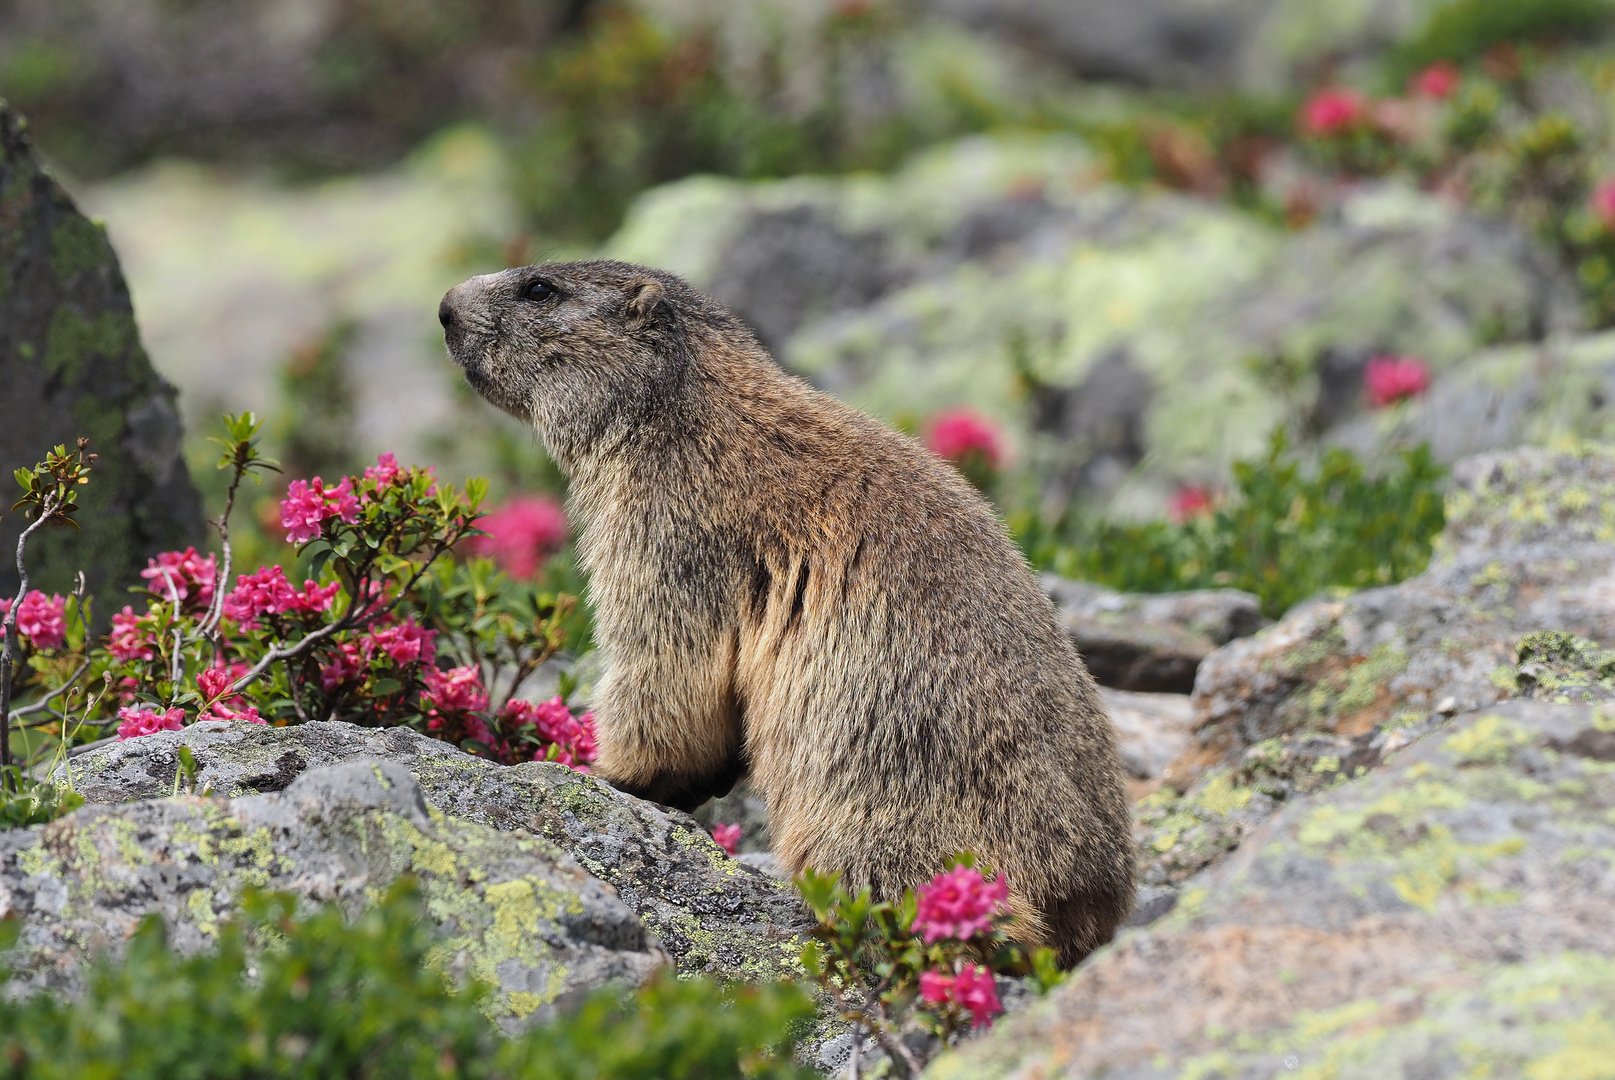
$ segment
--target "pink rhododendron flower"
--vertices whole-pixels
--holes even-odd
[[[108,639],[108,648],[115,660],[122,662],[133,660],[152,660],[156,656],[151,646],[154,642],[151,633],[139,626],[141,616],[136,615],[131,606],[126,605],[122,612],[113,614],[111,621],[112,627]]]
[[[742,828],[736,824],[720,824],[713,828],[711,834],[715,842],[731,857],[735,856],[738,851],[738,846],[742,836]]]
[[[1179,486],[1169,501],[1168,508],[1169,517],[1174,523],[1181,524],[1193,518],[1210,512],[1214,503],[1213,493],[1205,485],[1185,484]]]
[[[488,705],[488,696],[482,685],[478,669],[474,664],[445,671],[429,667],[425,673],[426,687],[422,695],[423,699],[433,707],[433,711],[440,710],[448,712],[468,712],[486,709]]]
[[[217,572],[215,556],[209,553],[205,558],[199,555],[193,546],[182,552],[164,552],[149,560],[147,568],[141,572],[141,577],[149,583],[148,588],[162,600],[193,598],[194,606],[205,607],[210,604],[213,598]]]
[[[1461,72],[1457,65],[1450,61],[1437,61],[1414,75],[1409,82],[1409,91],[1425,98],[1445,99],[1451,96],[1456,90],[1461,79]]]
[[[920,990],[922,999],[928,1004],[939,1005],[953,1002],[971,1013],[973,1028],[990,1024],[993,1018],[1004,1011],[997,994],[994,977],[989,970],[973,963],[965,963],[956,976],[931,969],[920,974]]]
[[[353,491],[351,478],[345,476],[336,487],[327,489],[321,478],[316,476],[312,481],[293,480],[289,485],[286,498],[281,502],[281,524],[287,531],[287,542],[304,543],[320,535],[322,522],[334,516],[350,524],[357,520],[358,500]]]
[[[917,893],[918,904],[913,928],[928,944],[943,938],[967,939],[990,930],[994,916],[1007,906],[1008,887],[1001,874],[988,883],[974,867],[960,866],[937,876]]]
[[[979,455],[989,467],[995,470],[1001,467],[1004,456],[1003,440],[997,428],[986,418],[968,409],[953,409],[939,412],[930,419],[925,440],[927,448],[946,460],[957,464],[974,455]]]
[[[972,1027],[980,1027],[991,1023],[992,1019],[1003,1011],[992,973],[987,969],[972,963],[963,964],[954,981],[951,993],[955,1001],[972,1013]]]
[[[505,571],[518,580],[535,579],[545,560],[565,545],[568,524],[560,505],[553,499],[534,496],[523,496],[512,499],[502,507],[479,518],[476,525],[488,535],[469,538],[464,546],[471,554],[495,559]]]
[[[215,702],[208,713],[201,715],[199,719],[234,721],[243,721],[255,724],[266,725],[266,721],[261,718],[255,706],[233,707],[222,702]]]
[[[303,591],[294,591],[279,564],[247,575],[238,575],[236,586],[225,599],[222,606],[223,613],[237,622],[244,624],[267,614],[290,613],[313,613],[327,609],[341,586],[335,581],[323,587],[311,580],[305,580]]]
[[[1304,134],[1314,137],[1329,137],[1359,126],[1368,115],[1368,103],[1362,95],[1351,89],[1335,87],[1317,91],[1303,104],[1298,121],[1299,127]]]
[[[431,664],[435,657],[435,631],[424,630],[411,618],[399,623],[376,630],[361,640],[362,651],[367,657],[372,656],[378,651],[385,652],[396,664],[421,663]]]
[[[1589,198],[1588,208],[1604,227],[1606,231],[1615,232],[1615,176],[1602,178],[1595,186]]]
[[[212,668],[202,671],[197,677],[198,687],[206,701],[211,701],[222,696],[230,687],[235,680],[226,669],[218,668]]]
[[[1378,408],[1424,393],[1429,385],[1430,377],[1427,365],[1417,357],[1381,356],[1369,360],[1364,371],[1364,384],[1371,404]]]
[[[124,707],[117,712],[120,720],[117,738],[122,740],[166,730],[178,730],[183,726],[184,712],[177,707],[161,711],[153,707]]]
[[[366,468],[364,475],[365,479],[375,482],[378,487],[384,487],[394,482],[405,470],[398,466],[395,455],[389,452],[380,455],[376,466]]]
[[[330,693],[342,684],[358,679],[363,673],[365,666],[361,658],[359,647],[351,642],[343,642],[328,662],[321,667],[321,684],[323,692]]]
[[[559,695],[545,702],[536,704],[517,699],[507,700],[500,713],[502,728],[514,735],[523,735],[521,728],[531,725],[534,730],[530,734],[540,741],[553,747],[551,760],[585,772],[597,753],[596,735],[592,713],[574,716]]]
[[[37,648],[52,649],[61,647],[65,639],[65,599],[59,595],[48,596],[39,590],[32,590],[24,596],[16,611],[15,624],[18,634]],[[12,601],[0,599],[0,619],[10,613]]]

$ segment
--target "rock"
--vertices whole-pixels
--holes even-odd
[[[1043,589],[1057,605],[1062,622],[1093,676],[1102,685],[1124,690],[1178,694],[1191,692],[1199,663],[1218,646],[1238,637],[1248,636],[1266,624],[1257,596],[1230,589],[1204,590],[1155,595],[1127,594],[1093,583],[1067,580],[1046,573],[1042,578]]]
[[[110,804],[163,796],[173,789],[179,745],[190,746],[199,767],[197,786],[229,798],[284,790],[307,770],[360,757],[384,759],[404,768],[420,786],[425,800],[444,815],[507,832],[531,833],[567,853],[580,867],[611,885],[682,972],[706,972],[722,978],[760,980],[793,972],[808,915],[791,885],[724,855],[704,830],[689,817],[628,796],[595,779],[550,762],[501,767],[405,728],[375,729],[324,721],[284,728],[207,722],[179,731],[102,744],[71,762],[73,786],[91,802]]]
[[[1188,695],[1161,693],[1137,693],[1102,687],[1100,692],[1117,733],[1121,759],[1129,778],[1153,787],[1149,782],[1161,780],[1171,765],[1192,743],[1192,710]],[[1139,788],[1132,793],[1136,797],[1148,788]]]
[[[1615,527],[1606,510],[1615,503],[1615,449],[1588,448],[1577,452],[1528,449],[1468,458],[1455,468],[1447,508],[1448,521],[1428,571],[1401,584],[1304,604],[1254,637],[1229,643],[1201,662],[1194,693],[1196,736],[1202,763],[1233,760],[1250,745],[1297,731],[1321,731],[1349,737],[1445,712],[1478,708],[1516,692],[1516,647],[1522,636],[1544,629],[1565,630],[1595,641],[1615,641]]]
[[[1231,1080],[1293,1074],[1334,1078],[1598,1075],[1610,1059],[1609,1018],[1615,1011],[1615,925],[1608,917],[1608,897],[1615,886],[1615,774],[1599,754],[1610,719],[1595,705],[1513,701],[1463,716],[1364,777],[1295,801],[1258,830],[1233,858],[1189,882],[1170,915],[1145,929],[1126,931],[1046,1000],[996,1026],[989,1036],[931,1065],[931,1078],[1220,1076]]]
[[[0,102],[0,388],[0,461],[5,473],[37,463],[55,444],[70,446],[83,435],[99,458],[80,499],[79,531],[55,530],[47,541],[31,544],[28,556],[31,584],[46,591],[69,591],[76,571],[85,571],[89,591],[109,598],[137,577],[150,555],[203,541],[202,511],[179,448],[182,434],[173,388],[154,371],[141,346],[127,287],[102,227],[80,214],[71,199],[34,158],[25,120]],[[9,598],[17,588],[14,552],[23,517],[9,512],[0,519],[0,593]]]
[[[13,979],[70,992],[79,986],[85,961],[99,949],[117,949],[146,914],[161,914],[181,951],[204,949],[247,887],[291,891],[307,905],[336,902],[355,914],[405,872],[417,877],[427,913],[443,937],[435,956],[448,973],[496,985],[486,1009],[507,1031],[553,1016],[557,1005],[614,979],[638,984],[667,960],[641,921],[612,891],[547,840],[446,816],[426,807],[420,787],[397,762],[357,758],[302,774],[280,793],[233,799],[183,796],[114,807],[89,806],[49,825],[0,833],[0,906],[23,927]]]
[[[796,209],[850,237],[879,236],[889,287],[796,307],[801,322],[776,349],[781,361],[830,392],[888,419],[916,418],[965,403],[1004,427],[1015,464],[1038,479],[1046,511],[1055,517],[1072,501],[1108,501],[1117,517],[1159,516],[1181,483],[1227,484],[1230,462],[1261,455],[1275,426],[1327,430],[1354,423],[1364,411],[1361,367],[1378,352],[1419,355],[1438,378],[1459,370],[1491,341],[1575,332],[1582,320],[1576,285],[1548,253],[1517,229],[1390,182],[1360,186],[1310,228],[1286,231],[1233,207],[1186,196],[1103,185],[1092,153],[1071,136],[978,136],[928,150],[891,176],[745,183],[700,176],[643,194],[606,250],[611,256],[668,267],[706,288],[719,280],[743,222]],[[868,258],[844,243],[839,277],[860,282],[871,269]],[[1549,410],[1532,437],[1552,438],[1562,426]],[[759,268],[748,293],[767,296],[776,289]],[[1283,391],[1271,367],[1301,368]],[[838,274],[815,264],[814,274],[834,281]]]

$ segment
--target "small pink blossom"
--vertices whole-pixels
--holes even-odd
[[[992,1019],[1003,1012],[993,975],[987,968],[971,963],[965,963],[956,975],[934,970],[922,971],[919,982],[922,1000],[931,1005],[955,1004],[970,1012],[973,1027],[980,1027],[991,1023]]]
[[[148,561],[148,567],[141,572],[141,577],[150,582],[149,589],[162,600],[186,600],[194,594],[193,605],[204,608],[212,602],[217,572],[215,556],[210,553],[203,559],[192,546],[182,552],[173,551],[161,553]]]
[[[15,622],[17,633],[36,648],[53,649],[61,647],[65,639],[65,599],[59,595],[48,596],[39,590],[31,590],[17,607]],[[10,613],[11,601],[4,599],[0,604],[0,619]]]
[[[1446,60],[1433,63],[1414,75],[1409,82],[1409,91],[1419,96],[1440,100],[1448,98],[1456,91],[1461,79],[1461,71],[1455,63]]]
[[[742,837],[742,828],[737,824],[720,824],[712,829],[711,834],[716,844],[732,857],[737,854],[739,843]]]
[[[1168,512],[1170,519],[1177,524],[1182,524],[1195,517],[1210,513],[1214,503],[1214,495],[1207,486],[1195,484],[1185,484],[1179,486],[1169,501]]]
[[[395,482],[405,471],[398,466],[394,453],[388,452],[380,455],[376,466],[366,468],[364,475],[365,479],[374,482],[378,488],[383,488]]]
[[[435,659],[435,631],[425,630],[410,618],[400,623],[385,627],[375,631],[361,640],[361,648],[366,657],[372,656],[378,651],[384,652],[397,664],[420,663],[431,664]]]
[[[979,456],[992,469],[996,470],[1001,467],[1004,457],[1003,439],[996,426],[990,421],[971,410],[962,408],[941,411],[930,419],[924,445],[934,453],[948,461],[959,464],[974,456]]]
[[[990,1024],[993,1018],[1003,1012],[992,973],[987,969],[972,963],[965,963],[954,980],[952,997],[972,1014],[972,1027],[979,1027]]]
[[[201,715],[199,719],[234,721],[243,721],[255,724],[266,725],[266,721],[261,718],[255,706],[236,707],[220,702],[215,702],[208,713]]]
[[[293,591],[279,564],[268,568],[262,568],[250,574],[238,575],[235,588],[226,596],[222,606],[223,613],[238,623],[245,624],[263,615],[284,612],[294,603]]]
[[[312,481],[294,480],[289,484],[286,498],[281,503],[281,524],[287,531],[287,542],[304,543],[320,535],[322,522],[334,517],[348,523],[356,522],[359,505],[349,477],[344,477],[336,487],[328,489],[317,475]]]
[[[233,685],[234,679],[228,670],[220,668],[210,668],[199,673],[197,677],[197,684],[205,701],[212,701],[223,696],[228,689]]]
[[[1330,137],[1360,126],[1368,116],[1368,103],[1362,95],[1348,88],[1332,87],[1315,92],[1302,106],[1297,123],[1303,133],[1312,137]]]
[[[139,625],[142,618],[134,613],[132,606],[126,605],[122,612],[113,614],[111,621],[112,626],[108,639],[108,649],[116,660],[123,663],[132,660],[151,660],[156,657],[152,648],[153,638],[150,632]]]
[[[954,869],[938,875],[927,885],[920,888],[917,895],[918,906],[913,928],[928,944],[943,938],[965,940],[990,930],[995,916],[1007,906],[1008,887],[1001,874],[988,883],[974,867],[959,866]]]
[[[563,511],[555,500],[546,497],[525,496],[512,499],[502,507],[479,518],[475,524],[488,535],[470,538],[465,545],[470,554],[494,558],[505,571],[518,580],[532,580],[536,578],[545,560],[564,546],[567,534],[567,522]]]
[[[160,711],[153,707],[126,707],[119,710],[118,740],[122,740],[147,735],[166,730],[179,730],[183,725],[184,713],[179,707]]]
[[[365,668],[358,646],[351,642],[342,642],[328,662],[321,667],[321,686],[324,693],[330,693],[345,683],[358,679],[363,673]]]
[[[431,711],[458,712],[469,712],[486,709],[488,705],[488,696],[482,685],[478,669],[474,664],[445,671],[433,667],[426,670],[425,677],[426,687],[422,695],[423,699],[433,707]]]
[[[1429,387],[1430,377],[1428,366],[1419,358],[1387,355],[1369,359],[1364,371],[1364,384],[1370,403],[1376,408],[1381,408],[1405,399],[1423,394]]]
[[[1615,232],[1615,176],[1609,176],[1602,179],[1596,184],[1589,198],[1588,208],[1608,232]]]

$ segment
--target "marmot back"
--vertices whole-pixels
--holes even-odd
[[[727,789],[747,769],[768,803],[777,856],[793,871],[809,865],[890,896],[940,872],[947,854],[968,849],[1005,874],[1024,939],[1056,945],[1068,965],[1109,938],[1130,907],[1133,890],[1131,827],[1112,731],[1095,688],[1024,560],[985,501],[951,468],[916,443],[783,372],[730,312],[669,274],[619,262],[540,265],[471,279],[447,294],[439,311],[451,353],[473,386],[495,404],[533,424],[570,480],[572,505],[607,671],[593,704],[599,731],[598,775],[626,791],[686,810]]]

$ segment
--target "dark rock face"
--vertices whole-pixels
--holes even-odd
[[[414,875],[443,940],[438,955],[446,971],[496,985],[487,1010],[507,1031],[551,1016],[559,1003],[614,979],[636,985],[667,960],[638,917],[614,892],[549,841],[445,816],[426,807],[420,787],[400,764],[376,759],[353,759],[301,775],[281,793],[233,799],[184,796],[116,807],[90,806],[50,825],[0,834],[0,906],[23,927],[16,971],[21,982],[71,991],[78,985],[84,961],[100,949],[117,949],[146,914],[161,913],[176,947],[186,951],[207,948],[246,887],[291,891],[310,905],[336,901],[354,915],[404,872]]]
[[[1615,886],[1615,773],[1600,754],[1610,718],[1595,705],[1513,701],[1462,717],[1366,776],[1296,801],[1255,832],[1232,858],[1189,883],[1172,914],[1145,929],[1126,932],[1048,1000],[1002,1022],[988,1038],[932,1065],[927,1077],[1220,1077],[1327,1076],[1339,1078],[1598,1075],[1611,1058],[1609,1017],[1615,1014],[1615,925],[1608,917],[1608,898]]]
[[[1095,680],[1104,686],[1127,691],[1186,694],[1194,688],[1198,665],[1220,645],[1253,634],[1267,623],[1256,596],[1231,589],[1193,591],[1159,595],[1125,594],[1104,586],[1043,575],[1043,589],[1057,605],[1061,621]]]
[[[159,797],[172,792],[179,745],[189,745],[199,766],[197,788],[232,798],[285,789],[309,770],[361,757],[388,760],[407,770],[430,805],[455,820],[513,833],[530,833],[563,851],[580,866],[612,887],[681,970],[738,979],[776,978],[793,970],[808,917],[793,886],[725,856],[700,825],[685,815],[627,796],[599,781],[552,763],[499,766],[407,729],[371,729],[338,722],[317,722],[286,728],[206,722],[182,730],[101,745],[72,762],[73,786],[91,802],[109,804]]]
[[[199,501],[180,453],[181,431],[174,390],[153,369],[140,344],[127,288],[102,227],[85,218],[34,158],[23,119],[0,104],[0,389],[0,463],[6,471],[35,464],[53,446],[87,436],[99,457],[77,516],[81,532],[59,531],[29,548],[30,577],[40,589],[66,591],[77,569],[85,570],[90,592],[114,597],[156,552],[201,542],[203,521]],[[16,590],[15,543],[23,522],[20,513],[0,516],[0,592],[8,596]]]

